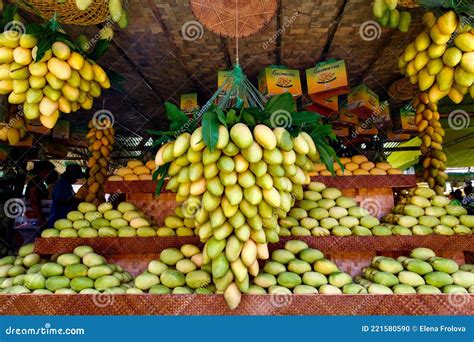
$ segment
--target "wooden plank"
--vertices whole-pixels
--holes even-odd
[[[325,253],[338,252],[375,252],[398,251],[407,251],[420,246],[430,248],[436,251],[469,251],[474,252],[474,235],[460,235],[450,236],[430,235],[428,236],[370,236],[364,237],[354,236],[340,237],[336,236],[314,237],[289,237],[281,238],[279,243],[269,245],[273,249],[282,247],[286,241],[296,239],[304,241],[313,248],[320,249]],[[185,243],[200,244],[199,237],[160,237],[102,238],[85,239],[81,238],[40,238],[36,240],[35,249],[37,253],[46,255],[51,254],[71,252],[76,247],[82,245],[89,245],[99,252],[106,254],[128,254],[157,253],[166,248],[178,247]]]
[[[453,295],[442,294],[438,295],[278,295],[243,295],[242,300],[238,308],[231,311],[227,306],[222,295],[151,295],[147,294],[125,295],[102,294],[96,295],[76,294],[78,295],[0,295],[0,315],[7,315],[273,315],[424,315],[471,315],[474,310],[474,295],[466,295],[465,299],[456,295],[456,305],[453,305]]]

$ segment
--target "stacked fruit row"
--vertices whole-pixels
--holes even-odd
[[[205,244],[203,255],[204,264],[218,263],[225,272],[213,277],[215,281],[224,276],[231,280],[224,292],[226,300],[231,308],[235,308],[240,301],[241,290],[239,286],[249,274],[254,275],[258,274],[258,259],[264,259],[268,257],[267,243],[279,241],[279,228],[277,216],[284,217],[294,204],[292,194],[297,198],[302,199],[303,191],[302,185],[310,182],[308,172],[313,170],[313,161],[320,160],[313,139],[306,133],[301,133],[293,139],[285,128],[272,129],[264,125],[258,125],[251,131],[247,125],[238,122],[229,130],[223,126],[219,126],[217,143],[213,149],[205,146],[202,128],[196,129],[193,134],[183,133],[175,141],[165,144],[157,153],[155,162],[158,167],[169,163],[167,189],[177,192],[176,200],[183,203],[182,209],[183,217],[193,219],[196,233]]]
[[[108,176],[108,181],[123,181],[146,180],[152,180],[152,174],[156,168],[155,161],[151,160],[145,163],[139,160],[129,160],[126,167],[122,167],[117,170],[114,175]]]
[[[21,246],[18,257],[8,256],[0,259],[0,294],[22,294],[26,293],[41,294],[73,294],[77,293],[86,294],[93,294],[102,292],[111,293],[125,293],[126,289],[131,287],[128,283],[134,278],[119,266],[114,264],[108,264],[103,256],[95,253],[90,246],[80,246],[74,249],[74,253],[66,253],[55,256],[48,262],[35,253],[33,244]]]
[[[180,249],[174,248],[164,249],[160,254],[159,260],[153,260],[149,263],[146,271],[136,277],[134,284],[134,288],[127,290],[127,293],[141,293],[145,292],[153,294],[189,294],[193,293],[202,294],[210,294],[216,292],[216,290],[223,291],[226,289],[222,285],[222,281],[212,284],[211,273],[219,275],[219,269],[213,268],[209,265],[203,266],[203,254],[197,245],[185,244]]]
[[[474,265],[468,264],[460,266],[453,260],[436,256],[434,252],[427,248],[417,248],[412,250],[409,257],[401,256],[396,260],[392,258],[384,256],[378,256],[374,257],[370,266],[362,270],[363,277],[356,277],[356,281],[367,289],[369,293],[392,294],[392,293],[401,294],[429,294],[450,293],[463,294],[474,293]]]
[[[308,190],[304,191],[302,200],[298,200],[285,218],[280,218],[279,223],[281,227],[280,232],[280,236],[327,236],[332,235],[341,236],[356,235],[363,236],[372,235],[377,235],[377,227],[380,223],[376,217],[371,216],[367,210],[358,206],[355,200],[349,197],[343,196],[340,190],[335,188],[327,188],[323,183],[317,182],[313,182],[308,185]]]
[[[463,207],[459,205],[450,205],[450,199],[445,196],[436,195],[434,190],[427,188],[420,187],[412,190],[412,195],[406,204],[400,204],[395,207],[392,214],[388,214],[383,221],[401,226],[397,229],[405,235],[410,235],[409,230],[416,235],[425,235],[436,234],[443,235],[466,234],[472,234],[474,227],[474,216],[467,214],[467,210]]]
[[[354,284],[352,277],[348,274],[339,270],[338,266],[332,261],[324,257],[324,254],[320,251],[309,247],[305,242],[296,240],[286,241],[284,249],[278,249],[272,252],[270,260],[265,263],[263,270],[255,277],[251,281],[248,292],[254,294],[263,294],[267,293],[280,295],[289,294],[356,294],[367,293],[361,285]]]
[[[57,237],[66,238],[74,238],[79,237],[84,238],[107,237],[132,237],[137,236],[144,237],[157,236],[157,228],[153,226],[153,222],[149,219],[132,204],[125,202],[120,203],[116,209],[109,203],[102,203],[98,207],[91,203],[84,202],[79,204],[77,211],[72,211],[67,214],[67,218],[57,220],[54,224],[54,228],[45,229],[42,233],[42,237],[47,238]]]
[[[373,13],[379,23],[383,26],[394,28],[398,28],[402,32],[407,32],[409,28],[411,21],[411,16],[409,12],[403,11],[400,12],[397,10],[398,0],[375,0],[373,4]]]
[[[51,49],[46,51],[42,57],[37,59],[38,49],[38,40],[34,36],[13,31],[6,31],[0,34],[0,94],[8,95],[8,103],[23,106],[24,115],[27,120],[39,119],[42,125],[50,129],[54,127],[61,113],[70,113],[81,109],[92,109],[93,99],[101,95],[101,88],[106,89],[110,87],[110,82],[104,70],[96,63],[84,57],[81,53],[71,50],[68,45],[60,41],[54,42]]]
[[[87,186],[84,191],[88,190],[84,200],[97,205],[105,201],[105,184],[108,171],[108,167],[115,140],[115,130],[110,121],[111,120],[107,118],[98,124],[97,120],[93,120],[89,122],[89,131],[86,137],[89,145],[88,149],[91,154],[91,156],[88,161],[89,175],[87,182]]]
[[[362,155],[355,155],[350,158],[346,157],[341,157],[339,162],[343,165],[344,169],[343,171],[337,162],[334,163],[334,170],[336,171],[336,175],[340,176],[361,175],[385,175],[402,174],[401,170],[394,168],[387,162],[372,162]],[[332,176],[331,172],[327,168],[323,163],[316,163],[314,169],[314,174],[321,176]]]

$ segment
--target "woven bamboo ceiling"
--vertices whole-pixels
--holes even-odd
[[[105,67],[119,72],[126,78],[125,95],[108,91],[102,101],[97,101],[96,106],[110,110],[115,116],[118,128],[131,135],[142,134],[145,128],[164,127],[163,102],[169,100],[177,103],[181,94],[192,92],[198,93],[202,105],[217,89],[217,71],[231,68],[235,57],[234,40],[221,37],[205,28],[195,36],[183,36],[183,29],[196,19],[192,12],[189,0],[141,0],[130,2],[130,26],[124,31],[117,31],[111,47],[107,53],[99,62]],[[398,71],[396,58],[407,44],[421,28],[420,20],[414,20],[408,33],[403,34],[396,30],[382,29],[379,36],[372,40],[364,40],[359,33],[362,24],[373,19],[370,0],[279,0],[277,12],[266,27],[257,34],[240,40],[240,62],[249,78],[255,82],[259,70],[270,64],[280,64],[303,71],[317,62],[330,58],[345,59],[352,87],[363,82],[372,88],[384,99],[388,98],[387,91],[389,86],[401,77]],[[72,34],[85,33],[90,37],[97,33],[99,27],[70,27]],[[85,121],[92,116],[93,111],[74,115]],[[413,18],[420,18],[420,9],[410,9]]]

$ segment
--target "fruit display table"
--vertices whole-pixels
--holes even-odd
[[[474,295],[465,296],[444,294],[438,295],[243,295],[242,300],[238,308],[231,311],[227,306],[222,295],[151,295],[147,294],[133,295],[113,295],[109,294],[87,295],[8,295],[0,296],[0,314],[19,315],[471,315],[474,309]]]
[[[380,218],[389,213],[394,206],[393,188],[408,188],[416,186],[416,179],[415,175],[399,175],[365,176],[311,176],[311,181],[321,182],[325,184],[329,187],[335,187],[340,189],[344,195],[353,198],[363,207],[369,210],[371,214]],[[156,187],[156,181],[108,181],[105,186],[105,192],[111,194],[126,194],[126,200],[134,204],[143,212],[161,225],[165,216],[173,214],[173,211],[176,205],[174,193],[163,191],[158,198],[154,195]]]
[[[343,237],[332,236],[322,237],[292,237],[291,239],[299,239],[305,241],[310,247],[318,249],[329,255],[334,262],[338,265],[340,269],[354,276],[358,275],[364,267],[369,266],[373,257],[382,253],[396,258],[411,249],[422,246],[435,250],[441,256],[453,259],[460,263],[474,263],[474,236],[445,236],[432,235],[428,236],[399,236],[377,237],[359,237],[355,236]],[[194,244],[199,245],[199,237],[153,237],[149,238],[133,237],[131,238],[97,238],[89,239],[73,238],[69,239],[57,238],[38,239],[35,244],[37,253],[45,255],[70,252],[76,247],[82,245],[88,245],[100,252],[113,263],[117,263],[132,274],[137,275],[145,270],[150,260],[158,258],[161,251],[166,248],[179,247],[185,244]],[[290,238],[282,238],[278,244],[270,244],[270,250],[281,249]]]

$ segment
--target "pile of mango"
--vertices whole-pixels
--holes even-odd
[[[327,236],[331,235],[340,236],[347,236],[352,235],[363,236],[378,235],[380,222],[377,218],[372,216],[367,210],[358,206],[354,199],[344,196],[338,188],[327,188],[323,183],[317,182],[313,182],[308,185],[308,189],[303,194],[303,199],[297,201],[286,217],[279,219],[280,229],[280,236]]]
[[[340,157],[340,163],[343,165],[344,171],[341,167],[338,162],[334,162],[334,168],[336,175],[340,176],[363,175],[387,175],[402,174],[401,170],[397,168],[393,168],[388,162],[370,162],[367,157],[363,155],[355,155],[351,157]],[[323,163],[315,163],[314,171],[310,175],[323,176],[332,176],[331,172],[327,168]]]
[[[112,175],[108,177],[108,181],[123,181],[146,180],[152,180],[152,173],[156,170],[155,160],[148,160],[145,164],[140,160],[133,159],[128,161],[125,167],[121,167]]]
[[[429,103],[435,104],[447,95],[455,103],[460,103],[465,95],[470,92],[471,97],[474,97],[474,53],[474,29],[468,24],[464,24],[458,20],[457,14],[453,11],[448,11],[438,18],[431,12],[424,13],[423,22],[427,30],[418,35],[414,41],[407,45],[399,60],[399,66],[401,73],[409,77],[412,84],[418,84],[420,91],[427,92]]]
[[[334,262],[326,258],[322,252],[316,249],[310,248],[304,241],[294,240],[290,240],[285,243],[284,249],[278,249],[273,251],[270,259],[265,264],[262,271],[251,280],[247,293],[256,294],[272,294],[276,295],[297,294],[327,294],[331,295],[344,294],[362,294],[368,292],[360,285],[354,284],[351,275],[341,271]]]
[[[410,199],[405,204],[399,204],[393,209],[392,213],[385,216],[383,221],[395,225],[392,229],[397,231],[400,235],[428,235],[432,234],[445,235],[452,235],[456,234],[467,235],[472,234],[474,227],[474,216],[467,214],[467,210],[463,207],[459,205],[451,205],[449,197],[436,195],[435,191],[429,188],[421,187],[412,190]]]
[[[313,162],[318,161],[319,157],[314,142],[310,136],[303,132],[293,138],[288,131],[281,127],[273,129],[264,125],[257,125],[252,131],[246,124],[238,123],[228,129],[221,125],[218,130],[218,138],[215,148],[211,149],[204,144],[202,128],[196,129],[193,134],[183,133],[175,141],[167,143],[161,147],[156,156],[155,162],[158,167],[170,162],[168,173],[170,177],[166,188],[177,193],[176,200],[182,203],[182,213],[185,218],[194,219],[194,224],[190,224],[205,245],[203,256],[203,264],[219,264],[230,281],[224,293],[228,306],[234,309],[240,303],[242,289],[238,287],[248,275],[258,273],[258,259],[264,259],[268,257],[267,243],[279,241],[279,230],[278,217],[285,217],[294,204],[294,198],[303,199],[303,185],[311,182],[308,172],[314,169]],[[220,278],[213,276],[214,283]]]
[[[4,126],[0,126],[0,141],[6,141],[12,146],[17,145],[20,140],[25,137],[27,131],[24,119],[20,117],[15,117],[10,119],[8,124]]]
[[[156,236],[156,228],[153,221],[149,219],[132,204],[127,202],[121,202],[115,210],[111,203],[103,203],[98,206],[87,202],[83,202],[78,205],[77,211],[72,211],[68,213],[66,218],[57,220],[52,228],[46,229],[42,232],[42,237],[47,238],[57,237],[64,238],[74,238],[78,237],[83,238],[110,237],[147,237]]]
[[[459,265],[453,260],[436,256],[436,254],[430,249],[421,247],[412,250],[409,257],[401,256],[396,260],[392,258],[384,256],[377,256],[373,258],[371,265],[362,271],[362,277],[356,277],[355,281],[367,289],[367,293],[386,294],[438,294],[442,293],[461,294],[474,293],[474,265],[470,264]]]
[[[89,131],[86,137],[89,145],[88,149],[92,156],[88,159],[89,176],[85,187],[81,189],[81,193],[78,193],[78,197],[83,199],[88,202],[98,205],[105,201],[105,183],[107,179],[108,167],[115,140],[115,129],[108,118],[99,123],[94,120],[89,122]]]
[[[39,61],[36,57],[38,50],[38,40],[34,36],[10,30],[0,33],[0,94],[8,96],[8,102],[17,105],[22,105],[25,119],[30,120],[39,119],[42,125],[50,129],[54,127],[61,113],[69,113],[77,111],[81,108],[87,110],[92,108],[93,99],[101,95],[101,88],[110,89],[110,82],[104,70],[96,63],[84,57],[81,53],[71,50],[68,45],[60,41],[54,42],[51,49],[46,51],[44,55]]]
[[[219,276],[223,270],[209,265],[203,265],[203,254],[198,246],[187,244],[177,248],[172,248],[164,249],[160,254],[159,260],[153,260],[149,263],[146,271],[136,277],[134,283],[134,287],[127,290],[127,293],[137,293],[164,294],[190,294],[194,293],[199,294],[211,294],[217,291],[221,293],[225,290],[226,284],[223,280],[217,281],[215,285],[212,282],[212,275]]]
[[[133,279],[132,275],[125,271],[120,266],[113,264],[108,264],[104,257],[95,253],[91,246],[79,246],[75,248],[73,253],[66,253],[54,256],[49,260],[42,259],[38,254],[34,253],[34,244],[28,244],[21,247],[17,256],[7,256],[0,259],[0,294],[74,294],[78,293],[85,294],[110,293],[114,294],[125,293],[126,289],[132,286],[128,283]]]
[[[377,22],[381,25],[385,27],[398,28],[400,32],[407,32],[409,28],[411,21],[411,14],[406,11],[401,11],[401,12],[397,10],[398,0],[375,0],[373,4],[373,13],[376,18]]]

